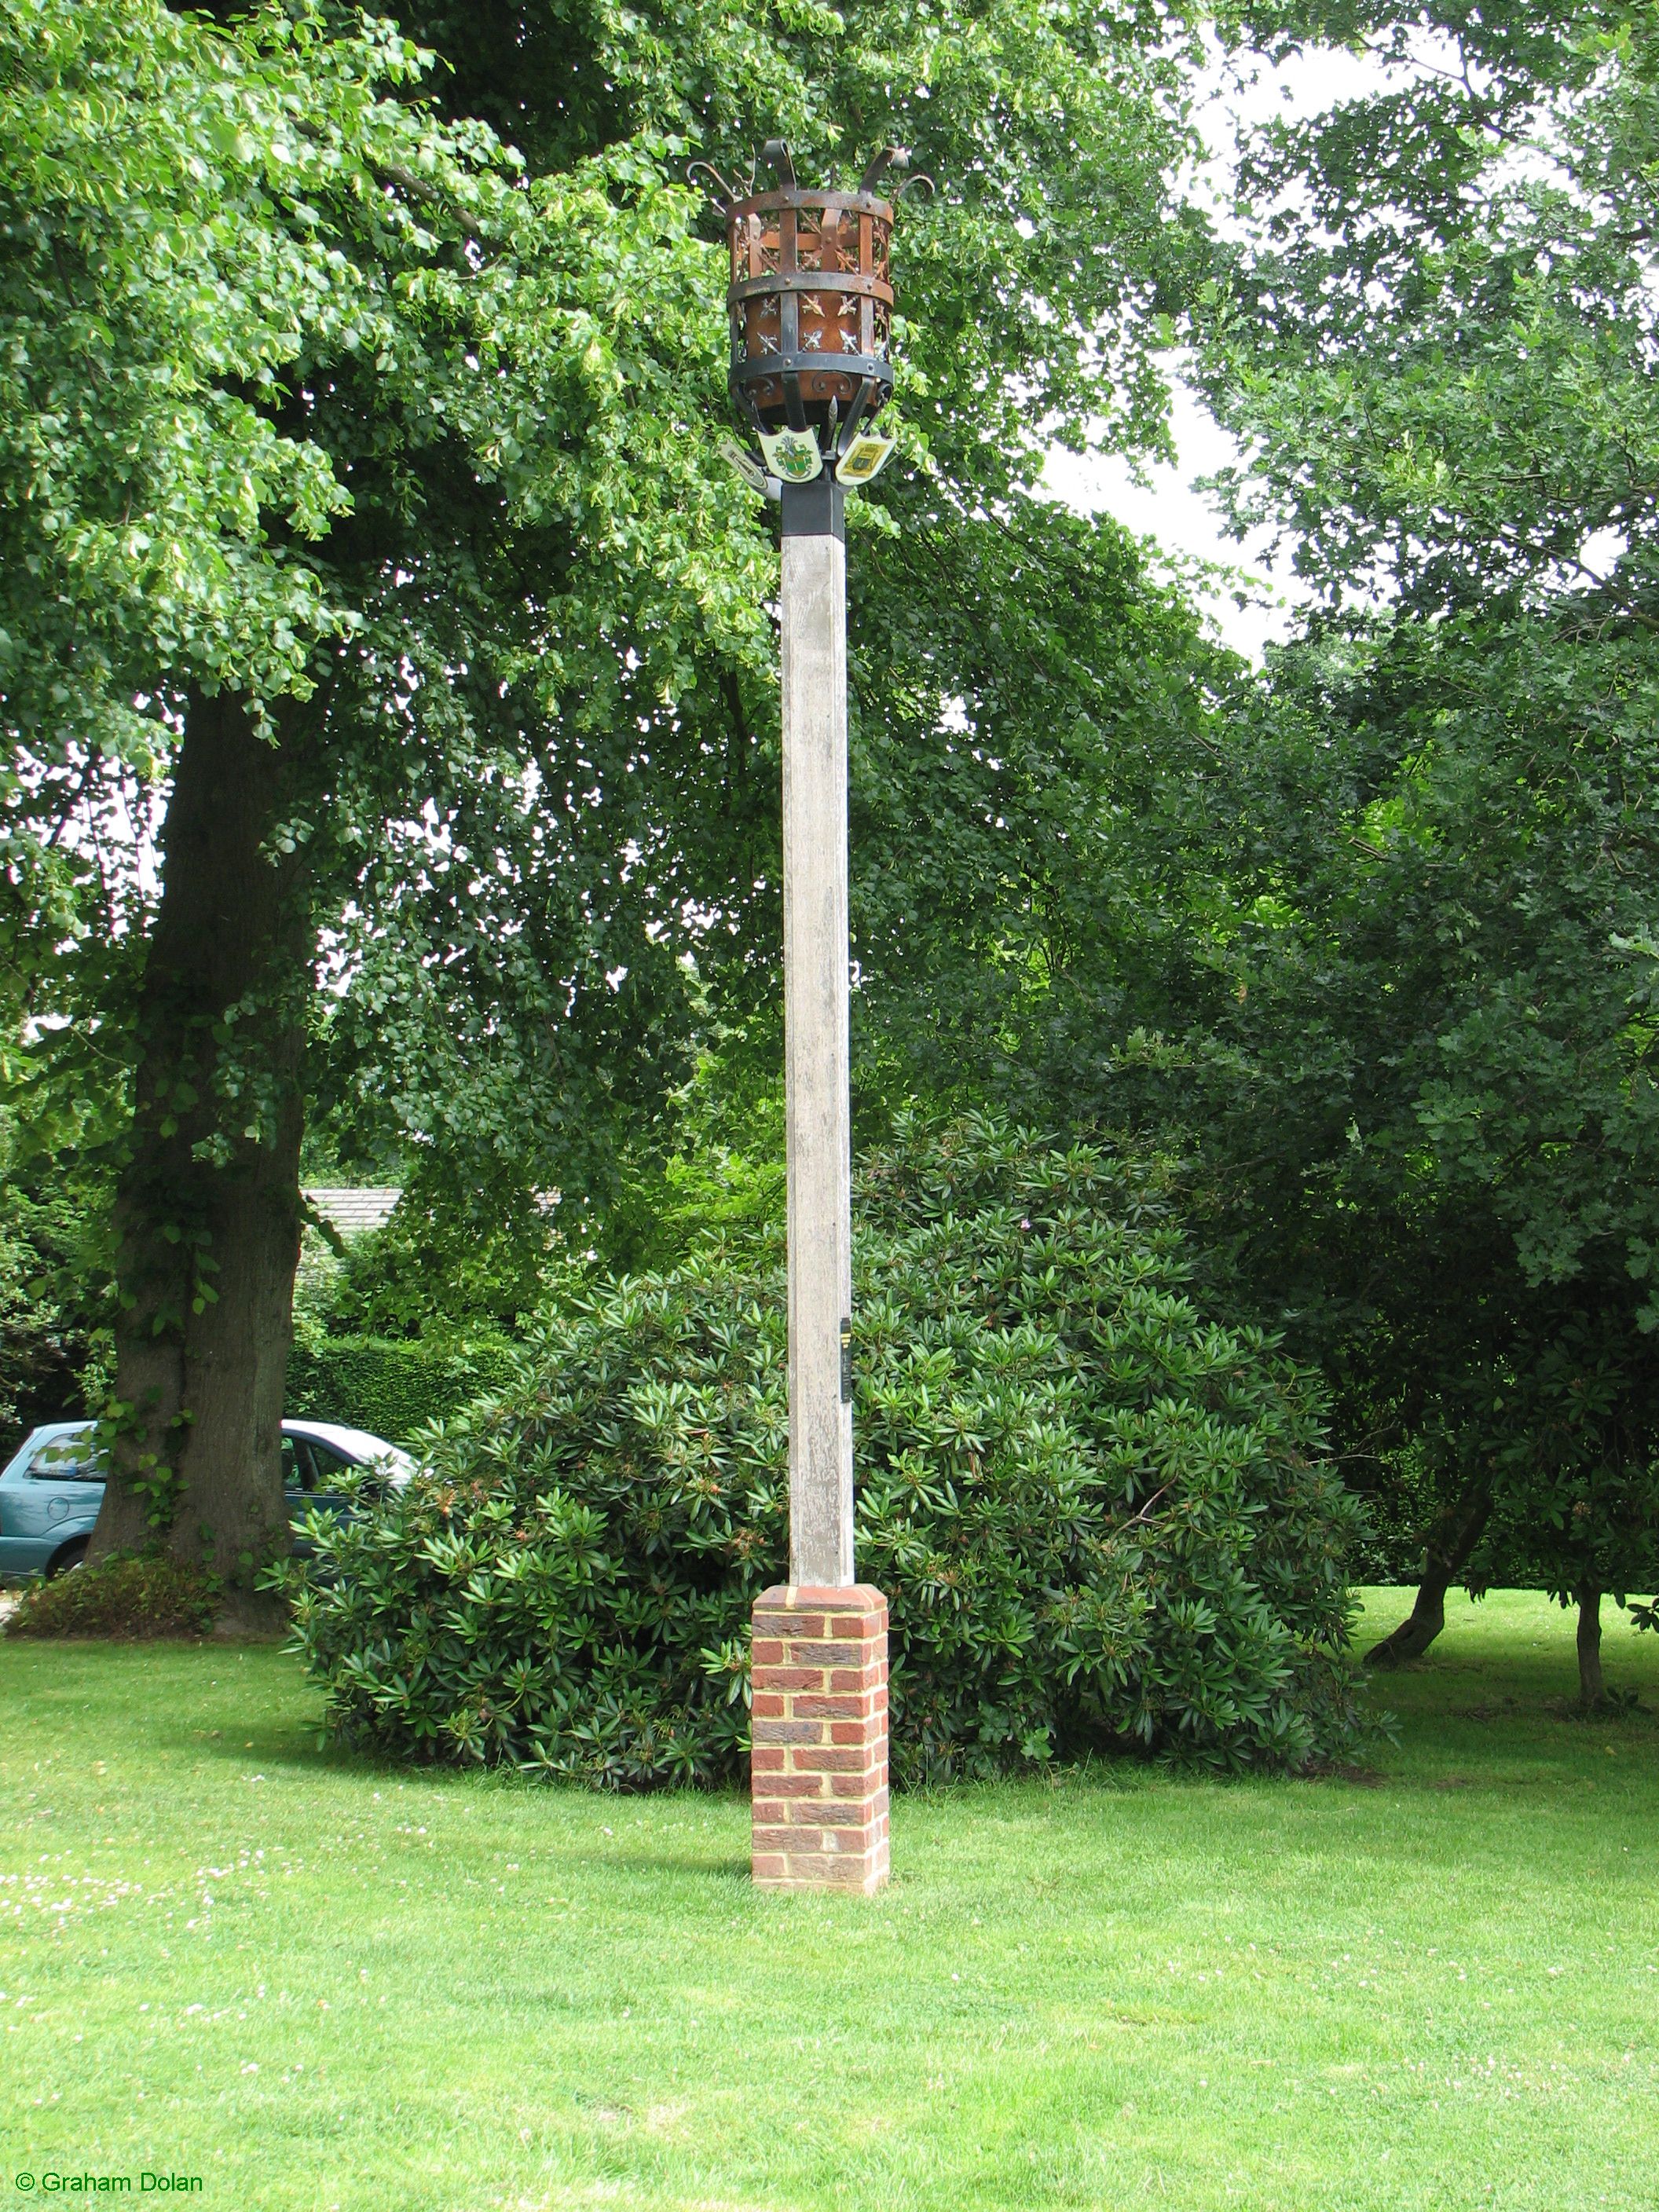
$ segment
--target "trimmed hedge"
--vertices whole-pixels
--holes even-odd
[[[514,1346],[506,1340],[472,1340],[462,1346],[435,1346],[419,1340],[331,1336],[307,1343],[296,1340],[289,1361],[285,1410],[291,1417],[327,1419],[362,1428],[391,1443],[404,1444],[428,1424],[448,1419],[478,1395],[501,1388],[511,1373]]]
[[[1293,1768],[1346,1751],[1360,1736],[1345,1568],[1364,1522],[1324,1454],[1319,1384],[1259,1334],[1209,1325],[1183,1295],[1181,1241],[1150,1172],[1085,1146],[1062,1152],[976,1118],[943,1131],[913,1123],[859,1177],[854,1300],[859,1567],[890,1601],[894,1778],[902,1784],[1004,1771],[1100,1749],[1165,1750],[1218,1765]],[[313,1523],[319,1559],[297,1577],[296,1637],[337,1735],[417,1759],[503,1763],[616,1787],[737,1778],[747,1765],[748,1613],[758,1590],[786,1577],[787,1392],[782,1249],[775,1239],[744,1249],[711,1249],[671,1274],[608,1283],[543,1321],[506,1387],[422,1441],[428,1473],[356,1525]]]

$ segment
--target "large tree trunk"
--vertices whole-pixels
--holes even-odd
[[[1439,1517],[1430,1532],[1425,1546],[1425,1571],[1411,1614],[1368,1653],[1366,1665],[1374,1670],[1396,1668],[1423,1655],[1444,1627],[1444,1597],[1470,1558],[1491,1516],[1492,1498],[1489,1476],[1484,1471],[1470,1476],[1456,1500]]]
[[[1587,1714],[1598,1711],[1606,1700],[1601,1654],[1601,1589],[1585,1584],[1577,1592],[1579,1613],[1577,1632],[1577,1648],[1580,1680],[1580,1711]]]
[[[289,784],[289,747],[258,736],[241,700],[224,693],[190,701],[163,840],[163,886],[141,993],[134,1127],[117,1199],[119,1289],[112,1479],[92,1542],[92,1559],[153,1544],[213,1571],[225,1588],[222,1626],[228,1632],[274,1630],[281,1608],[253,1589],[258,1572],[289,1546],[280,1459],[280,1429],[299,1242],[299,1158],[303,1118],[301,1078],[312,945],[301,855],[270,849]]]

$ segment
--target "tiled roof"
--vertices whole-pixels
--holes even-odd
[[[401,1196],[401,1188],[313,1188],[304,1190],[304,1198],[343,1237],[349,1238],[381,1225],[389,1217]]]

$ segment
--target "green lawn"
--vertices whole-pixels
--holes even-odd
[[[1430,1662],[1389,1687],[1401,1734],[1378,1779],[1214,1785],[1127,1770],[901,1801],[894,1817],[894,1885],[875,1902],[755,1895],[745,1882],[746,1807],[738,1797],[620,1800],[387,1769],[318,1751],[311,1693],[275,1652],[0,1644],[0,2102],[6,2136],[0,2196],[20,2172],[201,2175],[200,2204],[244,2212],[471,2212],[586,2205],[785,2212],[1161,2205],[1392,2212],[1659,2204],[1655,2027],[1659,2004],[1659,1721],[1644,1712],[1593,1725],[1559,1714],[1574,1686],[1571,1621],[1535,1598],[1505,1594],[1456,1613]],[[1659,1644],[1616,1624],[1607,1636],[1608,1678],[1659,1707]],[[1380,1593],[1373,1620],[1391,1624],[1400,1599]]]

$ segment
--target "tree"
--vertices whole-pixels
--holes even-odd
[[[1606,1594],[1625,1606],[1632,1590],[1659,1588],[1659,1405],[1654,1401],[1659,1361],[1632,1357],[1604,1312],[1562,1314],[1523,1384],[1527,1429],[1500,1461],[1492,1518],[1469,1565],[1468,1581],[1476,1590],[1504,1580],[1546,1589],[1565,1606],[1577,1607],[1581,1710],[1593,1713],[1607,1702],[1601,1662],[1601,1605]]]
[[[149,5],[84,13],[40,6],[13,12],[20,158],[9,173],[21,251],[13,265],[10,420],[48,425],[54,441],[13,442],[9,703],[18,742],[10,811],[71,831],[19,881],[14,932],[38,1012],[68,1003],[91,1019],[40,1038],[61,1084],[95,1060],[137,1073],[117,1212],[121,1249],[116,1460],[97,1547],[129,1544],[155,1526],[242,1592],[283,1521],[276,1445],[298,1225],[297,1164],[315,930],[349,884],[366,823],[419,810],[437,787],[495,766],[454,708],[447,677],[467,667],[489,562],[514,529],[556,533],[560,428],[595,424],[616,445],[617,370],[586,305],[556,297],[568,264],[587,267],[611,202],[530,207],[502,152],[477,128],[441,126],[392,94],[414,80],[419,58],[385,30],[332,40],[307,16],[223,37]],[[142,957],[111,957],[93,934],[100,862],[82,800],[152,780],[158,753],[171,765],[160,903]],[[112,932],[137,936],[145,919],[131,864],[110,898]],[[682,220],[662,220],[663,261],[701,271]],[[659,476],[612,522],[642,535]],[[533,417],[543,441],[529,459],[520,433]],[[613,560],[613,612],[629,571]],[[53,961],[68,915],[72,954]]]
[[[1423,1585],[1411,1622],[1382,1656],[1415,1656],[1439,1630],[1446,1588],[1498,1557],[1569,1593],[1583,1580],[1547,1533],[1572,1510],[1575,1546],[1592,1510],[1602,1589],[1642,1586],[1655,1572],[1641,1522],[1659,1443],[1653,1391],[1659,1352],[1644,1249],[1653,1233],[1652,967],[1638,946],[1654,821],[1650,687],[1620,691],[1617,647],[1574,673],[1599,707],[1595,722],[1562,715],[1560,695],[1540,680],[1553,640],[1547,626],[1521,620],[1506,641],[1489,625],[1401,626],[1360,652],[1286,654],[1254,725],[1243,720],[1201,791],[1202,839],[1229,872],[1230,913],[1190,931],[1188,978],[1152,1033],[1121,1048],[1111,1065],[1120,1108],[1185,1133],[1207,1195],[1206,1224],[1237,1293],[1321,1358],[1339,1394],[1340,1435],[1360,1488],[1387,1482],[1407,1448],[1432,1481]]]
[[[1382,1417],[1372,1446],[1411,1430],[1429,1436],[1442,1498],[1416,1611],[1380,1656],[1413,1656],[1438,1631],[1444,1587],[1499,1542],[1593,1619],[1598,1591],[1650,1579],[1656,1358],[1652,943],[1650,915],[1659,526],[1651,375],[1656,102],[1651,26],[1638,9],[1517,5],[1493,9],[1292,8],[1255,14],[1267,44],[1330,35],[1367,46],[1396,79],[1309,124],[1269,129],[1240,171],[1246,246],[1204,319],[1204,380],[1249,455],[1223,482],[1238,520],[1275,519],[1325,604],[1306,644],[1278,663],[1266,749],[1245,766],[1256,900],[1217,967],[1237,980],[1237,1006],[1206,1017],[1203,1049],[1234,1069],[1233,1113],[1212,1087],[1210,1143],[1247,1268],[1346,1340],[1355,1403]]]
[[[1036,421],[1079,434],[1110,376],[1113,434],[1158,435],[1159,321],[1202,247],[1192,225],[1160,223],[1183,137],[1182,22],[1152,9],[1035,15],[1006,0],[977,18],[688,14],[557,21],[536,10],[404,9],[404,26],[449,48],[444,116],[414,97],[428,58],[390,29],[305,5],[214,26],[145,0],[9,0],[0,91],[17,156],[8,172],[6,490],[10,945],[37,1028],[36,1080],[132,1084],[121,1172],[117,1461],[98,1548],[155,1537],[224,1578],[231,1614],[254,1615],[253,1575],[281,1526],[275,1437],[298,1224],[297,1164],[304,1106],[362,1105],[489,1206],[550,1183],[576,1194],[603,1177],[619,1125],[650,1117],[687,1065],[712,982],[759,990],[775,915],[769,539],[712,463],[723,407],[719,259],[690,198],[665,179],[694,144],[731,162],[783,123],[819,164],[907,137],[947,180],[943,208],[909,234],[907,397],[915,481],[887,495],[889,572],[925,606],[939,542],[959,542],[994,576],[999,532],[1035,535]],[[125,811],[143,819],[167,792],[155,915]],[[915,647],[911,711],[951,698],[955,669]]]

